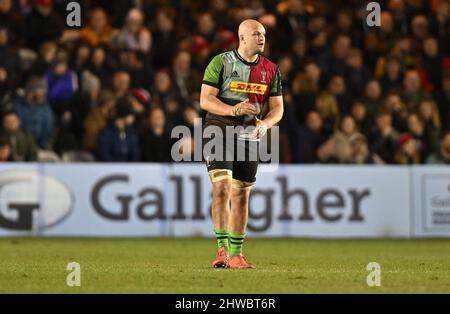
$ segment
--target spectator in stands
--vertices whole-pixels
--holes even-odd
[[[132,90],[128,98],[128,100],[131,106],[135,121],[134,125],[136,126],[135,129],[140,131],[147,123],[149,112],[150,106],[151,96],[149,92],[143,88],[139,88]]]
[[[113,29],[109,23],[107,14],[103,8],[99,7],[94,7],[89,13],[89,21],[87,26],[83,28],[80,32],[80,39],[84,40],[93,46],[103,45],[108,46],[110,45],[113,31]]]
[[[318,157],[323,161],[331,160],[330,159],[339,163],[349,163],[352,156],[352,153],[350,139],[353,135],[357,133],[356,124],[352,116],[346,115],[340,120],[338,129],[334,132],[333,136],[318,149]]]
[[[323,122],[322,118],[318,112],[314,111],[310,111],[306,117],[305,124],[298,127],[298,134],[297,141],[292,145],[293,157],[293,163],[303,163],[308,164],[317,162],[317,150],[326,138],[322,131],[323,126]]]
[[[141,160],[147,162],[170,162],[171,160],[170,154],[171,150],[171,141],[170,134],[165,126],[165,114],[161,107],[153,107],[149,112],[147,123],[145,127],[141,132],[140,137],[140,144],[142,157]],[[155,149],[156,146],[159,149]]]
[[[399,90],[402,88],[402,84],[403,78],[401,64],[397,58],[393,57],[389,57],[387,58],[383,58],[383,73],[381,79],[380,77],[380,82],[382,90],[386,92],[389,92],[393,90]]]
[[[347,90],[346,83],[343,76],[339,75],[336,75],[331,78],[329,83],[328,84],[328,91],[335,96],[336,99],[338,104],[338,109],[341,114],[346,114],[349,112],[350,108],[350,95],[349,95]]]
[[[371,75],[368,69],[364,65],[363,58],[361,50],[355,48],[351,48],[349,52],[346,61],[348,67],[348,71],[345,76],[347,84],[347,89],[353,98],[362,96],[365,86]]]
[[[0,68],[4,71],[6,76],[4,80],[5,84],[8,89],[15,89],[19,85],[21,78],[21,73],[20,60],[18,52],[8,43],[9,39],[8,30],[0,24]]]
[[[371,144],[371,151],[375,153],[381,157],[385,163],[394,163],[394,155],[396,151],[399,134],[395,129],[392,124],[392,115],[388,110],[382,109],[377,114],[375,118],[375,122],[376,128],[374,132],[371,136],[372,138],[370,142]]]
[[[116,72],[115,72],[112,79],[112,84],[113,90],[117,99],[127,96],[129,92],[131,80],[130,75],[128,72],[121,70]]]
[[[411,24],[412,40],[413,50],[418,51],[420,51],[421,48],[424,40],[429,36],[429,22],[428,18],[424,15],[420,14],[422,15],[417,15],[412,18]]]
[[[427,164],[450,164],[450,131],[446,131],[441,134],[439,149],[436,153],[434,153],[429,156],[428,157],[426,161]]]
[[[432,91],[437,88],[438,88],[442,80],[443,70],[443,58],[439,51],[439,44],[436,38],[432,37],[428,37],[423,41],[422,56],[421,61],[419,66],[423,72],[423,75],[425,75],[425,86],[427,91]]]
[[[24,44],[26,31],[25,23],[20,13],[14,9],[13,5],[12,0],[0,0],[0,27],[4,27],[9,30],[10,43],[15,47],[21,46]]]
[[[153,57],[153,64],[158,68],[164,67],[167,68],[171,66],[175,56],[175,53],[177,49],[178,35],[175,28],[175,21],[176,13],[174,10],[166,8],[162,8],[157,11],[156,16],[156,28],[153,34],[153,38],[154,46],[159,48],[154,50]],[[190,67],[190,62],[187,66]],[[189,63],[190,61],[190,55],[189,57]]]
[[[421,160],[420,154],[417,147],[417,143],[413,136],[408,133],[403,133],[399,138],[397,152],[395,153],[394,160],[397,164],[405,165],[420,164]]]
[[[450,130],[450,71],[443,76],[442,85],[441,83],[442,88],[435,93],[435,98],[437,102],[440,117],[442,121],[442,127],[447,130]]]
[[[41,44],[39,49],[39,53],[37,57],[28,70],[26,75],[27,77],[34,76],[42,76],[48,71],[49,71],[52,64],[56,56],[58,50],[58,46],[56,42],[52,41],[46,41]]]
[[[374,64],[375,60],[379,57],[388,53],[394,45],[395,42],[398,38],[398,34],[395,30],[395,26],[393,17],[390,12],[385,10],[381,12],[380,21],[380,27],[372,27],[367,34],[365,42],[365,50],[370,64]]]
[[[60,37],[64,28],[64,24],[62,18],[53,8],[53,0],[36,0],[32,10],[26,17],[26,30],[28,46],[34,50],[38,49],[43,42],[48,41],[57,41]]]
[[[0,163],[7,162],[15,161],[12,154],[12,149],[10,139],[6,134],[1,134],[0,132]]]
[[[165,105],[169,99],[174,97],[178,97],[169,72],[166,70],[159,70],[155,76],[154,88],[151,92],[153,99],[157,104],[161,106],[165,106]]]
[[[407,107],[409,111],[413,111],[417,110],[419,104],[422,99],[426,96],[426,92],[423,89],[419,74],[416,70],[408,70],[405,74],[403,85],[404,89],[403,90],[403,97],[406,103]]]
[[[385,108],[391,113],[392,117],[392,123],[395,129],[400,132],[407,132],[407,123],[408,111],[405,104],[401,98],[400,94],[396,92],[390,92],[385,98],[384,108]]]
[[[437,151],[438,143],[438,133],[430,129],[426,129],[424,124],[416,113],[410,113],[407,119],[408,133],[413,136],[416,142],[417,147],[417,151],[422,162],[425,158],[425,157],[434,152]]]
[[[112,61],[110,57],[107,53],[105,47],[101,46],[98,46],[93,49],[90,62],[88,67],[90,71],[100,79],[102,86],[112,86],[112,79],[114,70],[114,66]]]
[[[119,53],[119,57],[121,68],[129,74],[131,80],[130,85],[131,88],[142,88],[146,86],[150,86],[150,81],[152,73],[150,69],[146,65],[143,55],[137,52],[132,50],[124,50]]]
[[[441,122],[438,109],[436,103],[432,99],[428,98],[421,101],[418,110],[418,114],[420,119],[423,123],[427,132],[435,135],[440,133],[441,127]]]
[[[146,54],[150,52],[152,45],[152,35],[148,28],[144,24],[144,15],[142,11],[138,9],[134,8],[127,12],[125,24],[121,30],[114,35],[112,41],[112,45],[114,49],[121,49],[132,50],[140,52]]]
[[[367,107],[367,108],[369,115],[374,115],[377,111],[381,109],[382,105],[382,90],[379,81],[373,79],[369,81],[368,81],[365,87],[364,101]]]
[[[356,124],[356,127],[363,135],[370,134],[370,133],[372,129],[372,123],[373,119],[367,113],[367,109],[364,103],[365,102],[363,102],[359,100],[355,100],[352,104],[351,108],[350,109],[350,114],[353,118]]]
[[[92,108],[89,113],[84,122],[84,127],[85,131],[84,138],[84,148],[93,153],[95,152],[97,141],[97,137],[100,130],[104,129],[107,125],[109,120],[113,117],[115,102],[115,96],[111,91],[107,90],[102,90],[99,96],[98,105]]]
[[[63,56],[58,56],[52,63],[50,71],[45,74],[44,78],[47,88],[47,98],[54,112],[59,116],[63,114],[68,109],[72,102],[78,89],[78,79],[76,73],[69,68],[67,59]]]
[[[201,83],[201,75],[191,67],[191,54],[188,52],[183,50],[178,52],[173,60],[172,73],[172,77],[174,85],[178,94],[186,101],[191,101],[195,99],[199,99],[199,95],[197,86]]]
[[[18,102],[16,109],[19,115],[22,127],[27,131],[31,133],[39,147],[48,150],[53,133],[54,119],[50,106],[46,100],[46,87],[44,82],[41,78],[33,77],[28,80],[25,89],[25,97]]]
[[[319,94],[316,100],[316,108],[317,112],[321,115],[324,125],[323,130],[326,135],[330,135],[333,133],[338,121],[339,117],[339,111],[337,101],[335,96],[328,92],[323,92]]]
[[[349,139],[351,151],[349,163],[354,164],[384,164],[383,160],[376,154],[370,152],[366,138],[363,134],[359,133],[354,133]]]
[[[140,150],[138,137],[132,126],[134,118],[132,112],[131,107],[124,98],[118,101],[116,108],[116,113],[111,123],[102,130],[100,132],[98,136],[97,148],[98,150],[98,160],[105,162],[135,162],[140,161]]]
[[[294,106],[294,111],[298,122],[302,124],[304,123],[306,115],[310,110],[315,110],[316,106],[316,100],[317,96],[320,91],[321,71],[319,67],[316,63],[312,62],[308,62],[305,66],[305,71],[297,74],[293,79],[290,91],[292,95],[292,102]]]
[[[23,161],[28,162],[37,160],[37,146],[32,135],[22,129],[21,130],[19,115],[14,111],[8,111],[3,114],[2,123],[3,131],[9,136],[11,145],[11,153],[15,161]]]
[[[321,63],[321,68],[326,79],[328,79],[335,75],[345,75],[348,70],[347,69],[346,59],[347,59],[351,46],[351,41],[349,37],[344,35],[339,35],[335,40],[333,44],[332,52],[326,52],[323,57]]]

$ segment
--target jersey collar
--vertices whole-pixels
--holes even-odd
[[[260,56],[258,55],[256,60],[253,62],[249,62],[244,59],[238,52],[237,50],[234,50],[235,55],[240,61],[249,66],[252,66],[258,64],[259,60],[260,60]]]

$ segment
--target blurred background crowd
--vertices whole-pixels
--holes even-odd
[[[236,28],[243,19],[256,18],[266,27],[267,37],[265,55],[278,64],[282,75],[285,113],[280,125],[281,163],[395,164],[450,164],[450,0],[379,0],[382,9],[380,27],[369,27],[366,22],[366,1],[362,0],[286,0],[282,1],[256,0],[79,0],[83,9],[83,26],[79,28],[66,27],[66,0],[0,0],[0,161],[60,161],[172,162],[170,152],[174,140],[169,137],[173,126],[184,125],[193,130],[196,118],[205,116],[198,103],[203,71],[214,55],[238,47]],[[192,140],[185,137],[179,148],[185,154],[192,153]]]

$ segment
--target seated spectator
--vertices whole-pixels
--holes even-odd
[[[170,67],[174,59],[177,48],[178,34],[175,27],[176,27],[175,21],[176,15],[176,11],[172,9],[168,8],[160,8],[156,13],[156,26],[153,35],[154,46],[159,48],[154,50],[153,57],[153,62],[156,67]],[[190,54],[189,56],[189,63],[190,61]]]
[[[430,129],[426,129],[424,124],[416,113],[410,113],[407,120],[408,130],[409,134],[414,137],[417,147],[418,152],[421,158],[421,161],[425,159],[425,157],[434,152],[438,150],[438,133],[434,132]]]
[[[392,123],[395,129],[400,132],[407,132],[407,123],[408,111],[405,104],[401,98],[400,94],[396,92],[392,91],[385,97],[384,106],[392,115]]]
[[[438,151],[428,156],[426,160],[427,165],[428,164],[450,164],[450,132],[448,131],[442,133],[440,140],[440,144],[439,149]]]
[[[104,9],[100,7],[94,7],[89,13],[89,20],[88,25],[81,30],[79,35],[81,39],[87,41],[90,45],[94,46],[103,45],[110,46],[113,30],[111,26],[108,21],[108,17]]]
[[[442,127],[447,130],[450,130],[450,71],[443,76],[442,83],[442,88],[438,91],[435,94],[438,107],[441,120],[442,120]]]
[[[4,27],[0,23],[0,67],[7,75],[3,78],[8,88],[13,89],[17,87],[20,82],[21,78],[21,69],[19,53],[8,43],[9,39],[9,33],[8,29]]]
[[[69,107],[78,89],[78,80],[75,72],[69,69],[67,61],[65,57],[61,56],[55,59],[52,64],[51,70],[46,73],[44,77],[47,87],[47,98],[55,113],[59,116]]]
[[[349,163],[352,156],[352,152],[351,148],[350,139],[353,135],[357,133],[356,124],[352,116],[347,115],[342,118],[339,124],[339,128],[334,132],[333,136],[318,149],[318,153],[319,157],[322,161],[334,160],[339,163]]]
[[[305,124],[300,126],[298,129],[297,141],[294,143],[292,143],[293,159],[293,163],[303,163],[307,164],[314,163],[318,161],[316,152],[319,146],[324,142],[326,138],[322,131],[323,125],[322,118],[318,112],[314,111],[311,111],[307,114]]]
[[[362,53],[359,49],[354,48],[349,51],[346,61],[348,68],[348,70],[345,76],[347,83],[347,89],[352,98],[358,97],[362,96],[366,84],[370,77],[370,73],[368,69],[364,65]]]
[[[140,142],[142,161],[149,162],[170,162],[171,158],[170,154],[171,150],[171,143],[172,141],[169,133],[165,126],[165,118],[164,111],[158,107],[153,107],[149,112],[147,124],[140,134]],[[155,149],[156,146],[159,149]]]
[[[421,80],[419,74],[416,70],[410,70],[405,73],[403,84],[404,89],[403,90],[403,99],[405,100],[407,107],[409,111],[413,111],[417,110],[421,100],[425,98],[427,95],[426,91],[423,88]]]
[[[91,72],[100,79],[102,86],[112,86],[112,78],[114,70],[114,67],[112,59],[103,46],[98,46],[93,49],[90,62],[88,67]]]
[[[366,85],[365,86],[364,101],[366,105],[368,112],[369,115],[373,116],[377,111],[381,109],[382,105],[382,91],[380,83],[377,80],[373,79],[369,81],[368,81]]]
[[[329,83],[328,84],[328,91],[333,94],[336,98],[338,105],[338,109],[341,114],[346,114],[349,112],[350,108],[350,97],[347,90],[346,83],[343,76],[337,75],[336,75],[331,78]]]
[[[117,99],[127,96],[129,92],[131,80],[131,78],[128,72],[121,70],[116,72],[115,72],[112,79],[112,87],[114,92]]]
[[[46,41],[57,41],[60,37],[64,28],[64,23],[62,18],[54,9],[53,0],[37,0],[31,12],[26,17],[26,31],[28,46],[33,49],[38,49],[41,44]]]
[[[424,99],[420,104],[418,110],[418,114],[420,119],[423,123],[425,127],[426,132],[431,135],[433,139],[437,140],[439,134],[441,129],[441,122],[438,109],[436,103],[431,99]],[[434,147],[437,148],[437,145]]]
[[[140,131],[147,123],[149,113],[151,97],[150,93],[146,89],[142,88],[138,88],[131,91],[128,100],[131,106],[135,121],[134,125],[136,126],[135,129]]]
[[[172,73],[172,79],[177,92],[185,101],[191,101],[199,98],[199,95],[197,86],[201,86],[201,76],[195,70],[191,68],[191,54],[186,51],[179,51],[175,56],[173,60]]]
[[[367,109],[364,103],[365,102],[359,101],[361,100],[357,100],[352,103],[352,105],[350,109],[350,114],[353,118],[356,124],[357,129],[363,134],[365,135],[370,134],[372,127],[372,125],[373,119],[367,115]]]
[[[85,131],[84,138],[84,148],[91,152],[94,152],[96,147],[97,141],[97,137],[100,130],[104,129],[107,125],[109,120],[113,117],[115,102],[115,96],[111,91],[107,90],[103,90],[99,95],[98,106],[91,108],[89,113],[84,122]]]
[[[404,133],[399,137],[398,146],[397,150],[394,157],[394,160],[396,164],[406,165],[419,164],[421,163],[421,157],[419,152],[417,148],[417,143],[413,136],[408,133]]]
[[[383,91],[388,92],[394,90],[398,90],[402,88],[403,75],[402,71],[401,64],[397,58],[393,57],[389,57],[387,58],[383,58],[383,63],[384,67],[382,76],[380,80],[381,86]]]
[[[12,153],[12,149],[10,139],[8,135],[0,133],[0,163],[14,161]]]
[[[27,83],[25,89],[25,97],[19,101],[19,102],[16,106],[16,111],[18,112],[23,129],[31,133],[39,147],[43,149],[48,149],[53,135],[54,119],[52,111],[46,99],[46,89],[44,81],[37,77],[32,77]]]
[[[335,96],[328,92],[323,92],[319,94],[316,100],[316,108],[317,112],[321,115],[324,125],[323,130],[326,135],[331,135],[334,131],[336,125],[339,118],[339,111],[337,101]]]
[[[384,164],[383,160],[376,154],[370,152],[366,138],[363,134],[359,133],[354,133],[349,139],[351,150],[351,156],[348,163],[355,164],[377,164],[379,165]]]
[[[131,110],[131,106],[127,103],[125,99],[121,99],[116,106],[116,113],[113,119],[105,128],[101,130],[98,136],[97,146],[98,152],[98,160],[105,162],[136,162],[141,160],[138,136],[132,127],[134,118]]]
[[[390,112],[386,110],[382,110],[377,113],[375,120],[375,129],[371,136],[370,145],[371,143],[371,151],[375,153],[381,157],[384,162],[389,163],[394,163],[394,158],[393,158],[397,148],[397,143],[399,136],[398,132],[395,129],[392,124],[392,116]]]
[[[142,11],[134,8],[128,11],[126,19],[125,24],[122,29],[115,34],[112,39],[112,45],[114,49],[122,50],[123,49],[136,51],[141,52],[145,54],[149,52],[151,48],[152,44],[152,34],[144,24],[144,15]]]
[[[27,77],[34,76],[42,76],[49,71],[58,51],[58,44],[54,41],[44,41],[40,46],[38,51],[39,53],[37,57],[31,65],[26,74]]]
[[[29,162],[37,160],[37,147],[33,137],[31,134],[21,129],[19,115],[14,111],[8,111],[3,114],[2,123],[3,131],[9,136],[11,145],[11,153],[15,161],[22,161]]]

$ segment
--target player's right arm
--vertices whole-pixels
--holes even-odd
[[[216,115],[225,116],[230,116],[253,115],[257,113],[255,108],[247,99],[233,106],[231,106],[223,102],[217,97],[219,94],[222,82],[223,68],[223,62],[221,56],[216,56],[206,68],[201,89],[200,98],[200,107],[204,110]]]

